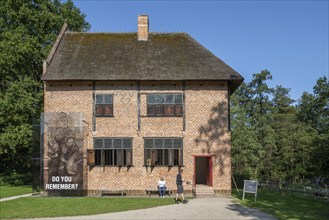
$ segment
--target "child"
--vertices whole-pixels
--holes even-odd
[[[158,182],[158,188],[160,197],[163,198],[165,197],[166,184],[166,180],[165,182],[164,177],[161,177],[159,181]]]

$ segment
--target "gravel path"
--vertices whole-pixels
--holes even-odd
[[[30,194],[27,194],[15,196],[3,198],[0,199],[0,202],[7,201],[19,198],[25,197],[32,196],[32,193],[28,193]]]

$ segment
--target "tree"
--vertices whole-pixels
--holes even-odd
[[[329,80],[325,77],[320,77],[317,82],[313,89],[314,94],[311,94],[304,92],[302,96],[298,106],[299,110],[298,114],[300,119],[301,120],[312,125],[312,127],[316,129],[319,133],[329,132]]]
[[[306,177],[317,175],[326,175],[329,168],[329,150],[327,146],[329,146],[329,134],[328,130],[329,126],[328,119],[329,121],[329,85],[326,77],[321,77],[317,82],[313,90],[314,94],[304,93],[301,98],[297,107],[290,106],[293,102],[288,95],[290,90],[277,86],[273,98],[273,121],[272,126],[276,134],[276,141],[278,157],[277,168],[281,177],[290,179],[293,181],[302,180]]]
[[[43,107],[43,87],[41,82],[42,68],[42,60],[46,58],[48,53],[57,37],[65,21],[72,31],[84,31],[88,30],[90,26],[85,20],[85,15],[81,13],[79,9],[75,7],[71,0],[62,3],[58,0],[7,0],[1,2],[0,11],[0,90],[0,156],[2,160],[0,167],[0,176],[7,176],[13,173],[28,173],[31,162],[31,158],[32,118],[39,118]]]
[[[276,86],[275,90],[274,90],[272,102],[273,103],[273,107],[280,112],[284,112],[287,110],[285,109],[290,109],[292,108],[291,104],[295,102],[294,100],[289,97],[290,89],[282,87],[284,86],[278,85],[280,86]]]
[[[253,97],[255,109],[254,114],[264,115],[269,111],[271,110],[271,103],[269,97],[269,96],[273,94],[274,90],[273,88],[268,87],[267,83],[265,82],[268,80],[272,80],[272,76],[270,72],[268,70],[264,70],[259,73],[253,74],[253,77],[249,85],[250,90]]]
[[[320,77],[313,88],[313,93],[315,94],[304,93],[301,98],[299,102],[298,109],[298,116],[300,120],[309,125],[317,132],[315,137],[313,141],[314,150],[312,156],[314,163],[314,168],[313,172],[318,175],[323,176],[328,176],[329,164],[329,103],[329,80],[325,77]]]
[[[313,108],[315,112],[316,117],[315,119],[315,123],[313,123],[313,127],[317,129],[320,134],[324,133],[328,134],[329,130],[329,82],[327,78],[325,77],[320,77],[317,81],[317,82],[313,89],[315,98],[313,106]]]
[[[2,159],[1,168],[2,174],[10,175],[14,171],[17,173],[23,173],[29,170],[31,157],[31,150],[32,126],[31,122],[32,120],[31,116],[36,116],[40,114],[40,107],[42,103],[42,93],[35,90],[33,92],[33,88],[38,86],[38,82],[34,81],[29,78],[15,82],[6,90],[6,94],[0,99],[0,124],[5,126],[1,129],[0,142],[0,154]]]
[[[57,36],[65,21],[72,31],[83,31],[88,30],[90,25],[85,20],[85,15],[81,13],[79,9],[75,7],[71,0],[62,3],[58,0],[8,0],[1,3],[0,12],[0,51],[2,51],[0,55],[0,68],[1,88],[7,88],[11,83],[28,76],[36,81],[40,81],[42,65],[42,60],[45,59]]]
[[[231,120],[232,142],[232,157],[233,173],[236,175],[241,175],[247,178],[270,179],[289,179],[292,181],[298,181],[309,175],[313,167],[314,141],[316,134],[316,130],[304,122],[299,120],[296,109],[292,104],[294,102],[289,95],[290,89],[278,86],[274,89],[267,86],[267,81],[273,79],[269,71],[265,70],[260,73],[254,74],[250,83],[243,83],[231,97]]]
[[[275,134],[273,128],[271,127],[272,121],[272,113],[271,115],[272,108],[272,104],[269,97],[273,94],[274,90],[267,85],[267,81],[273,79],[271,74],[268,70],[264,70],[260,72],[262,73],[253,74],[253,78],[249,84],[253,97],[254,109],[253,116],[253,124],[257,137],[257,141],[261,146],[260,154],[259,171],[259,175],[266,176],[271,176],[273,171],[273,167],[275,167],[274,161],[274,155],[276,151],[275,138]]]
[[[232,157],[233,175],[246,176],[246,178],[256,178],[257,176],[258,165],[260,161],[260,155],[261,147],[257,140],[255,129],[252,122],[252,107],[253,107],[251,94],[250,89],[245,83],[242,83],[238,90],[232,95],[231,100],[231,111],[230,109],[231,117],[232,143],[232,148],[231,153]]]
[[[313,153],[314,147],[313,148],[312,143],[315,133],[315,131],[308,125],[298,120],[296,112],[296,108],[294,106],[278,105],[274,111],[273,120],[272,126],[275,132],[275,140],[277,148],[275,165],[276,177],[284,179],[288,179],[294,182],[300,180],[304,180],[304,177],[308,175],[311,169],[312,165],[312,159],[310,155]]]
[[[232,132],[232,153],[233,167],[243,172],[247,175],[253,178],[257,178],[260,176],[271,176],[273,169],[275,166],[273,158],[276,150],[274,131],[271,126],[272,117],[271,113],[272,107],[269,97],[273,93],[273,89],[269,88],[266,81],[272,79],[272,76],[269,71],[264,70],[259,73],[253,74],[253,77],[250,83],[244,84],[236,91],[231,100]],[[242,170],[240,166],[244,167]]]

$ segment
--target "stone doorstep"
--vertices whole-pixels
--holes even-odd
[[[205,185],[199,184],[197,184],[196,187],[196,198],[200,198],[215,197],[215,193],[213,187]]]

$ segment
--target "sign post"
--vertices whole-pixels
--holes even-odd
[[[255,194],[255,202],[256,200],[257,195],[258,181],[252,180],[244,180],[244,184],[243,197],[243,201],[245,197],[245,193],[251,193]]]

